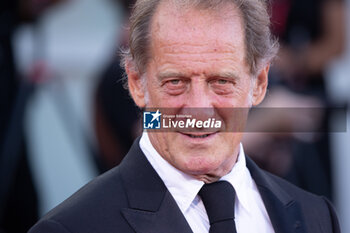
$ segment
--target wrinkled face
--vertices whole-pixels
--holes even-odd
[[[229,6],[218,12],[192,9],[182,12],[168,3],[162,3],[157,10],[152,22],[151,31],[151,58],[144,76],[147,80],[145,90],[142,85],[138,74],[127,67],[130,91],[138,107],[176,108],[180,111],[185,108],[208,108],[220,115],[220,108],[248,107],[260,103],[266,92],[268,66],[255,77],[252,77],[245,59],[244,29],[240,11],[233,6]],[[211,182],[228,173],[236,161],[242,136],[242,132],[165,132],[149,133],[150,140],[155,148],[164,159],[180,170],[206,182]],[[221,119],[230,119],[230,116],[221,115]]]

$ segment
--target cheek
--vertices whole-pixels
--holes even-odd
[[[153,91],[156,89],[152,89],[154,90],[150,92],[151,94],[149,99],[149,103],[153,106],[155,107],[172,108],[180,108],[187,102],[187,98],[186,95],[184,95],[172,96],[165,93],[160,89],[156,90],[158,91]]]
[[[252,106],[253,98],[253,89],[249,86],[244,88],[243,88],[237,91],[235,98],[234,98],[236,103],[235,106],[236,107],[244,107],[242,108],[250,107]]]
[[[237,85],[237,86],[233,92],[229,95],[222,95],[224,96],[216,95],[214,97],[215,102],[217,106],[217,107],[228,108],[241,108],[250,107],[252,103],[253,99],[253,90],[251,87],[250,82],[241,85]]]

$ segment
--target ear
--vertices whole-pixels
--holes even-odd
[[[255,106],[261,103],[265,97],[268,83],[268,74],[270,66],[270,64],[267,65],[262,69],[256,78],[254,85],[252,100],[252,105]]]
[[[129,91],[136,105],[141,108],[145,107],[145,92],[144,88],[142,84],[141,77],[135,66],[132,61],[127,61],[126,63],[126,67],[125,67],[128,78],[128,83]]]

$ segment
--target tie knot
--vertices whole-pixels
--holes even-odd
[[[233,220],[234,218],[235,193],[235,189],[229,182],[225,181],[220,181],[212,183],[208,184],[205,184],[198,193],[201,198],[203,202],[208,215],[209,221],[211,225],[217,222],[223,221],[231,219]]]

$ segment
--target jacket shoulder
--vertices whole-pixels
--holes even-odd
[[[120,210],[127,207],[127,200],[120,174],[119,167],[115,167],[109,171],[97,177],[84,186],[70,197],[49,212],[31,229],[30,233],[49,232],[65,233],[72,232],[76,233],[80,232],[84,233],[101,232],[111,232],[116,229],[125,229],[121,232],[127,232],[128,226],[123,219],[122,214]],[[48,231],[48,229],[56,229],[53,231]]]
[[[309,229],[317,229],[321,228],[323,230],[320,232],[329,232],[340,233],[340,228],[335,209],[329,200],[325,197],[316,195],[306,191],[287,181],[277,176],[265,171],[263,171],[266,175],[273,182],[277,184],[283,192],[287,193],[295,202],[290,204],[298,203],[304,218],[306,221]]]

